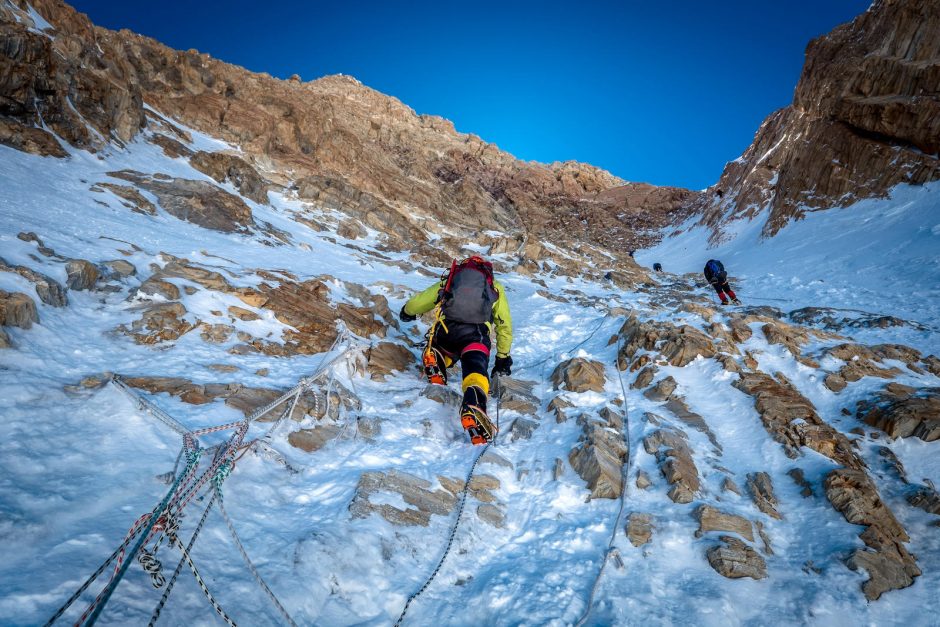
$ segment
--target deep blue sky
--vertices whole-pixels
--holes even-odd
[[[725,163],[742,154],[766,114],[791,102],[808,41],[866,10],[871,0],[697,1],[552,2],[407,2],[353,2],[146,0],[73,0],[73,5],[102,27],[133,29],[178,49],[195,48],[222,60],[284,78],[297,72],[305,81],[336,72],[353,75],[368,86],[397,97],[420,113],[436,114],[452,120],[460,132],[472,132],[521,158],[546,162],[573,159],[600,166],[627,180],[702,189],[716,181]]]

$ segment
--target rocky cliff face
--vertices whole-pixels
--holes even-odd
[[[386,232],[390,246],[421,249],[429,231],[472,240],[480,230],[493,229],[511,237],[519,248],[529,238],[558,243],[571,242],[571,228],[576,225],[579,239],[619,253],[648,241],[643,232],[661,226],[695,194],[686,190],[627,183],[598,168],[574,162],[544,164],[522,162],[473,135],[458,133],[450,122],[434,116],[420,115],[398,101],[366,87],[350,77],[333,76],[305,83],[294,77],[286,82],[221,62],[194,50],[180,52],[128,31],[115,32],[95,26],[83,15],[57,0],[39,0],[31,4],[50,25],[42,29],[23,0],[0,7],[0,142],[41,154],[66,155],[52,134],[78,148],[99,150],[108,142],[130,142],[143,128],[163,129],[154,139],[173,152],[182,132],[164,116],[231,143],[275,187],[289,188],[302,198],[348,213],[362,225]]]
[[[805,65],[791,105],[771,114],[760,127],[750,148],[738,159],[727,165],[719,181],[695,203],[703,223],[715,228],[714,240],[721,240],[721,227],[727,220],[752,217],[767,209],[770,213],[762,234],[772,236],[791,219],[798,219],[807,211],[843,206],[861,198],[882,196],[899,183],[919,184],[940,178],[940,6],[933,0],[876,0],[866,13],[808,44]]]

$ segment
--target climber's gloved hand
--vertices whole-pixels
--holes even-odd
[[[506,357],[496,356],[495,363],[491,375],[491,376],[500,375],[504,375],[508,376],[511,375],[511,367],[513,363],[512,357],[507,355]]]
[[[417,316],[409,314],[405,311],[405,307],[403,306],[399,314],[400,320],[404,322],[410,322],[416,320]]]

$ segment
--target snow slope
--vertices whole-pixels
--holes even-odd
[[[726,241],[713,249],[708,246],[709,229],[686,224],[678,235],[668,237],[655,247],[636,252],[636,261],[649,267],[659,261],[668,272],[700,274],[708,258],[721,259],[732,278],[732,285],[743,302],[772,305],[786,311],[804,307],[828,307],[846,309],[848,314],[862,312],[894,315],[929,326],[932,330],[917,332],[905,327],[875,332],[880,341],[900,341],[933,353],[940,351],[940,311],[937,306],[940,301],[940,181],[920,186],[900,185],[892,190],[889,198],[862,200],[850,206],[808,213],[804,219],[789,224],[771,239],[760,239],[766,215],[728,225]],[[858,339],[869,339],[863,331]]]
[[[565,625],[583,616],[613,530],[615,551],[600,581],[586,624],[926,624],[940,579],[940,539],[931,526],[936,518],[906,505],[891,474],[875,473],[880,490],[912,537],[910,547],[924,572],[914,585],[869,605],[858,588],[865,576],[844,567],[843,556],[861,544],[857,532],[819,493],[819,481],[833,463],[812,453],[801,462],[818,494],[806,500],[785,473],[794,464],[764,430],[750,398],[730,386],[732,376],[711,360],[698,359],[685,368],[664,367],[694,410],[705,416],[725,450],[719,455],[701,432],[688,432],[703,482],[701,500],[683,506],[670,501],[655,459],[639,443],[654,427],[639,416],[659,406],[631,388],[632,373],[617,374],[616,345],[609,342],[628,312],[705,327],[702,317],[650,305],[651,296],[563,277],[541,276],[551,292],[572,296],[569,303],[546,299],[529,277],[500,276],[509,293],[516,331],[514,376],[535,383],[540,421],[530,440],[502,438],[492,450],[512,465],[481,464],[480,471],[498,478],[506,525],[499,529],[481,521],[471,497],[449,555],[433,584],[408,609],[406,625]],[[214,266],[235,285],[257,283],[256,269],[286,268],[302,279],[328,274],[387,296],[395,312],[407,291],[424,287],[442,269],[406,273],[397,264],[409,255],[375,250],[377,233],[351,243],[329,231],[313,231],[291,218],[296,210],[317,211],[286,195],[272,194],[270,207],[248,202],[255,217],[291,234],[293,244],[271,247],[258,235],[222,235],[163,214],[148,216],[129,211],[116,197],[88,191],[109,172],[126,168],[209,181],[182,159],[172,160],[143,139],[99,155],[74,151],[68,160],[41,158],[0,147],[0,256],[65,281],[63,264],[36,254],[36,245],[15,237],[32,230],[61,255],[100,261],[121,258],[132,262],[143,275],[129,279],[118,292],[70,292],[68,308],[39,305],[40,323],[29,330],[7,329],[16,347],[0,354],[0,623],[18,625],[42,624],[121,541],[134,519],[151,509],[167,489],[156,477],[172,469],[180,443],[177,435],[143,412],[113,387],[72,395],[62,387],[103,371],[288,388],[317,367],[323,356],[230,355],[230,344],[208,344],[193,333],[160,348],[138,345],[112,330],[133,320],[135,301],[126,299],[164,252]],[[397,469],[426,479],[436,488],[440,477],[464,478],[478,450],[468,444],[451,409],[421,396],[424,385],[415,372],[399,373],[380,383],[338,367],[334,378],[359,395],[363,409],[342,414],[343,435],[313,454],[289,447],[286,434],[309,423],[284,425],[273,445],[299,473],[258,455],[245,455],[225,485],[225,505],[260,572],[298,624],[389,625],[397,619],[408,596],[419,589],[441,557],[454,517],[433,516],[427,528],[394,526],[376,515],[354,520],[347,509],[363,471]],[[859,207],[904,260],[920,259],[918,276],[892,272],[887,283],[871,277],[879,262],[852,254],[865,232],[849,213],[814,216],[760,245],[749,229],[717,253],[740,278],[742,299],[787,298],[785,307],[819,303],[897,313],[936,326],[939,227],[916,225],[940,223],[935,186]],[[619,501],[586,499],[587,491],[566,460],[582,431],[574,419],[558,424],[545,406],[553,394],[549,377],[557,362],[584,355],[608,364],[604,392],[562,393],[580,412],[626,403],[631,454],[624,512],[647,511],[656,519],[652,544],[636,549],[625,539]],[[775,554],[766,556],[770,577],[760,581],[724,579],[709,567],[703,554],[719,534],[696,538],[695,506],[720,500],[721,507],[764,522]],[[192,556],[225,610],[241,624],[261,625],[282,623],[241,561],[219,516],[212,512]],[[817,373],[756,333],[747,346],[760,354],[761,365],[781,370],[814,402],[823,418],[846,430],[859,424],[839,412],[848,401],[823,388]],[[100,618],[103,624],[146,623],[160,595],[135,564]],[[757,513],[749,499],[720,491],[719,481],[730,474],[742,486],[747,473],[761,470],[771,474],[786,518],[778,521]],[[160,618],[166,624],[209,625],[219,621],[185,570]],[[661,260],[669,270],[693,271],[703,264],[700,234],[692,233],[637,254],[640,260]],[[163,394],[151,399],[190,428],[234,421],[242,415],[220,402],[193,406]],[[890,442],[913,477],[940,482],[937,443]],[[189,313],[212,323],[230,303],[213,291],[182,297]],[[936,334],[905,329],[871,331],[872,337],[900,337],[924,347],[936,346]],[[12,273],[0,273],[0,288],[35,295],[32,284]],[[368,439],[356,431],[362,418],[382,418],[381,433]],[[878,389],[884,382],[865,379],[850,390],[849,402]],[[917,386],[940,385],[936,377],[911,373],[899,380]],[[877,442],[859,439],[862,455],[877,469]],[[400,343],[420,337],[422,325],[389,332]],[[654,479],[649,491],[633,488],[633,475],[642,468]],[[256,322],[276,338],[285,325],[271,318]],[[900,299],[920,279],[921,304]],[[73,622],[92,597],[87,593],[65,617]],[[184,534],[196,525],[198,502],[183,523]],[[502,412],[503,434],[520,414]],[[826,254],[820,246],[841,234],[837,248]],[[828,253],[828,273],[810,273]],[[214,363],[238,369],[227,375],[209,368]],[[194,144],[222,147],[194,133]],[[352,298],[336,283],[335,300]],[[167,575],[178,557],[163,556]]]

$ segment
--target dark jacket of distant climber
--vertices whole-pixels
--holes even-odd
[[[722,263],[718,260],[710,259],[706,264],[703,271],[706,279],[714,288],[722,304],[725,305],[729,304],[728,297],[734,304],[740,304],[729,284],[727,278],[727,274]]]

